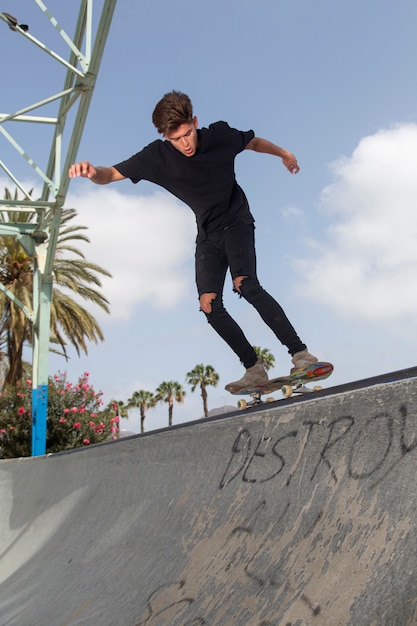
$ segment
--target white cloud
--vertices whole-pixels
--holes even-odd
[[[416,174],[417,124],[404,124],[378,132],[362,139],[350,158],[344,158],[331,165],[336,181],[322,191],[320,207],[332,220],[323,243],[309,242],[311,254],[300,261],[294,261],[295,268],[303,278],[301,288],[307,296],[333,308],[345,316],[371,320],[399,320],[417,315],[417,178]]]
[[[293,205],[281,209],[281,215],[286,219],[287,219],[291,220],[300,218],[304,216],[304,215],[303,211],[299,208]]]
[[[87,234],[91,243],[82,248],[87,259],[102,266],[112,274],[112,279],[103,278],[103,293],[111,301],[111,319],[128,319],[138,303],[147,301],[158,307],[172,307],[183,298],[193,279],[192,262],[194,251],[195,225],[193,213],[165,192],[157,192],[149,196],[127,195],[112,187],[93,187],[86,192],[84,184],[81,192],[72,193],[67,199],[66,206],[76,208],[78,214],[77,223],[88,227]]]

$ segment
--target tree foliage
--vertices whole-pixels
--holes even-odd
[[[87,353],[87,342],[92,341],[96,343],[104,339],[101,329],[94,316],[79,301],[89,301],[109,313],[108,301],[100,292],[101,276],[110,276],[109,272],[97,265],[86,260],[82,252],[74,246],[74,242],[90,242],[85,233],[86,227],[75,225],[71,221],[78,215],[74,209],[63,209],[54,262],[54,283],[51,306],[51,343],[59,346],[66,357],[66,347],[68,343],[73,346],[78,354],[82,352]],[[23,377],[23,351],[25,344],[31,345],[33,336],[32,325],[24,313],[4,292],[0,290],[0,350],[7,353],[8,361],[7,384],[15,385]],[[16,298],[29,310],[33,310],[33,258],[27,254],[16,236],[0,236],[0,281],[12,295]],[[35,218],[37,213],[1,210],[0,221],[7,223],[31,223]],[[47,231],[53,219],[52,211],[46,211],[43,226]],[[12,199],[10,191],[6,188],[4,197],[7,201]],[[13,199],[17,200],[17,190]]]
[[[198,385],[200,389],[203,402],[204,417],[208,418],[208,401],[207,386],[217,386],[219,380],[219,376],[213,367],[209,365],[200,364],[195,366],[193,370],[189,371],[186,375],[186,381],[191,387],[191,391],[194,392]]]
[[[265,348],[264,349],[258,346],[253,346],[256,354],[258,358],[261,358],[265,367],[266,371],[268,371],[274,367],[275,365],[275,357],[271,352],[269,349]]]
[[[149,408],[154,407],[156,403],[156,399],[153,393],[149,391],[141,389],[134,392],[127,402],[127,410],[137,408],[140,410],[141,424],[141,434],[145,431],[144,425],[145,423],[146,413]]]
[[[185,392],[182,387],[178,382],[174,381],[165,381],[160,384],[156,390],[156,394],[155,399],[156,402],[164,402],[168,403],[168,422],[169,426],[172,426],[173,420],[173,413],[174,401],[181,404],[184,402]]]

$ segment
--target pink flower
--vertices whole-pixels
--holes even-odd
[[[62,417],[59,419],[59,423],[63,423],[62,424],[66,423],[66,422],[65,418]]]
[[[64,414],[65,414],[69,413],[69,409],[67,408],[64,409]]]
[[[71,411],[72,413],[76,413],[78,412],[78,408],[76,407],[72,407]]]
[[[20,416],[26,413],[26,411],[24,407],[20,407],[18,410],[18,415]]]
[[[81,427],[81,423],[79,422],[75,422],[74,424],[74,428],[77,429],[79,429]]]
[[[83,442],[84,445],[88,445],[90,444],[90,440],[86,439],[84,439]]]

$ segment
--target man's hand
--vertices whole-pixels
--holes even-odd
[[[284,165],[291,174],[296,174],[300,169],[295,156],[287,150],[265,139],[256,136],[247,144],[245,149],[255,150],[254,151],[273,155],[281,158]]]
[[[69,177],[72,178],[81,177],[88,178],[92,179],[97,176],[97,171],[95,167],[91,163],[87,161],[83,161],[72,165],[69,169]]]
[[[96,184],[103,185],[117,181],[123,180],[125,177],[121,174],[114,167],[94,166],[89,161],[84,161],[71,165],[68,174],[70,178],[82,177],[87,178]]]
[[[292,154],[292,153],[288,152],[282,156],[282,161],[284,165],[291,174],[295,174],[299,172],[300,168],[298,165],[296,157]]]

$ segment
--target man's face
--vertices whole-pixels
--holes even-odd
[[[197,149],[198,141],[197,129],[198,123],[197,117],[194,117],[192,122],[183,124],[174,131],[164,136],[167,141],[168,141],[185,156],[190,157],[194,155]]]

